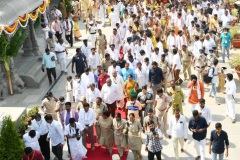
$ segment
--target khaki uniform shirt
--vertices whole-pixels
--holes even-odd
[[[53,38],[47,38],[46,40],[48,49],[52,52],[55,52],[55,44]]]
[[[141,124],[139,120],[135,119],[135,121],[134,122],[128,121],[129,125],[128,127],[127,125],[128,131],[128,145],[129,149],[134,150],[141,150],[142,144],[142,139],[140,134],[142,129],[142,128]]]
[[[169,99],[167,95],[165,94],[164,93],[161,97],[158,95],[156,95],[156,97],[155,101],[157,102],[156,106],[156,110],[157,108],[160,112],[161,111],[167,108],[167,106],[169,103]]]
[[[117,145],[121,145],[121,147],[126,147],[127,143],[126,135],[123,135],[127,133],[126,122],[126,120],[122,119],[119,121],[117,121],[114,117],[113,121],[114,133],[115,144]],[[124,133],[120,135],[120,132]]]
[[[112,60],[110,59],[108,62],[105,58],[102,60],[102,65],[101,63],[102,68],[106,70],[108,72],[109,65],[110,67],[111,65]]]
[[[102,114],[103,110],[108,110],[107,105],[104,103],[103,102],[99,105],[95,104],[97,103],[95,101],[92,106],[94,110],[95,114],[95,118],[100,117]]]
[[[196,29],[193,31],[193,36],[199,36],[199,38],[202,38],[204,34],[204,31],[200,29],[198,32]]]
[[[168,92],[171,97],[172,95],[172,104],[174,105],[178,104],[182,104],[182,100],[184,100],[184,95],[180,86],[175,86],[175,91],[171,86],[168,91]]]
[[[167,68],[169,67],[169,63],[165,60],[163,63],[161,60],[158,62],[159,67],[162,69],[163,73],[163,74],[167,72]]]
[[[196,57],[195,65],[197,69],[202,69],[206,66],[207,62],[207,57],[203,54],[199,55],[201,56]]]
[[[151,120],[153,120],[155,127],[156,128],[159,126],[158,117],[154,115],[153,114],[153,118],[151,119],[150,118],[149,116],[144,117],[143,125],[146,130],[145,133],[148,129],[149,131],[148,125],[148,121]]]
[[[105,47],[106,43],[105,45],[105,39],[106,39],[104,34],[100,35],[98,34],[96,38],[96,41],[97,47]]]
[[[192,58],[192,54],[193,56],[192,52],[191,52],[187,50],[188,51],[182,51],[182,60],[186,62],[190,62]]]

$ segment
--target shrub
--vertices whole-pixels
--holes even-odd
[[[231,59],[230,64],[234,67],[239,66],[240,64],[240,55],[238,54],[234,55]]]
[[[22,157],[24,149],[24,144],[22,140],[20,139],[18,134],[15,128],[15,122],[12,121],[10,116],[7,116],[3,118],[2,125],[0,131],[0,160],[18,160],[22,159]]]

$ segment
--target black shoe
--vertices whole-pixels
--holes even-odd
[[[49,82],[50,87],[52,84],[52,82]]]

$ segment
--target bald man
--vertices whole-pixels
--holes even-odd
[[[111,116],[114,117],[115,117],[116,104],[116,100],[119,103],[120,102],[118,90],[117,85],[113,84],[112,83],[111,79],[109,77],[106,81],[106,82],[103,86],[101,91],[101,95],[103,102],[107,105],[109,113],[111,113]]]

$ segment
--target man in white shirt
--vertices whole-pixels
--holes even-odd
[[[94,150],[95,150],[94,143],[93,129],[93,125],[95,118],[95,114],[93,109],[92,108],[88,108],[90,107],[89,103],[86,103],[82,106],[85,108],[81,108],[79,112],[79,122],[80,124],[84,124],[84,128],[82,136],[82,142],[85,148],[86,148],[86,135],[87,133],[90,138],[91,144],[91,149]]]
[[[189,15],[187,15],[186,22],[185,23],[187,27],[191,26],[191,21],[195,20],[194,19],[194,17],[197,17],[194,15],[194,11],[192,10],[191,10]]]
[[[53,18],[56,18],[60,20],[61,18],[62,20],[62,15],[61,11],[57,9],[57,5],[56,7],[55,5],[51,11],[51,15],[52,13]]]
[[[178,143],[180,143],[181,147],[181,152],[184,152],[184,142],[188,141],[187,140],[188,134],[188,129],[186,121],[186,118],[182,115],[180,115],[180,111],[179,108],[177,108],[174,110],[174,114],[171,118],[169,124],[169,128],[168,132],[169,138],[170,139],[172,138],[174,150],[176,160],[179,160],[179,154],[178,147]]]
[[[116,61],[113,61],[111,66],[109,66],[108,71],[108,75],[111,76],[114,70],[115,72],[116,70],[117,74],[120,74],[121,70],[120,65],[119,67],[116,63]]]
[[[76,104],[78,104],[78,101],[79,103],[81,97],[86,95],[87,86],[86,86],[85,82],[80,79],[80,75],[76,75],[75,77],[75,81],[72,82],[74,82],[73,85],[73,96],[75,100]]]
[[[230,73],[228,73],[226,79],[226,85],[225,83],[226,90],[226,97],[225,95],[226,103],[226,115],[228,115],[232,121],[232,123],[235,123],[236,112],[235,103],[236,91],[237,89],[236,84],[233,78],[233,75]]]
[[[157,46],[156,48],[155,46],[154,51],[151,55],[151,61],[156,61],[157,62],[161,60],[161,55],[163,54],[159,52],[159,48]]]
[[[135,78],[138,83],[140,88],[142,88],[142,87],[147,85],[148,81],[148,75],[146,70],[142,68],[142,63],[140,62],[137,63],[137,68],[135,70]]]
[[[45,117],[46,122],[48,123],[49,131],[47,138],[48,142],[51,138],[52,151],[54,155],[59,159],[57,160],[63,160],[62,156],[63,154],[64,139],[64,135],[62,130],[61,127],[60,123],[54,120],[53,119],[52,115],[47,114]]]
[[[61,72],[65,72],[63,73],[67,74],[67,66],[66,61],[68,53],[65,46],[63,39],[61,39],[60,38],[59,43],[58,42],[55,46],[55,51],[57,55],[57,58],[60,64],[61,70]]]
[[[88,40],[86,39],[83,40],[83,45],[81,46],[81,50],[84,55],[85,55],[87,59],[87,61],[90,54],[91,54],[91,50],[93,47],[92,46],[88,44]]]
[[[162,42],[161,42],[159,37],[156,37],[157,44],[157,48],[159,48],[159,53],[161,54],[165,53],[163,51],[163,46]]]
[[[124,20],[123,17],[120,17],[120,21],[118,22],[120,26],[120,36],[121,34],[122,42],[123,42],[125,38],[127,29],[127,24]]]
[[[196,106],[195,110],[198,110],[199,115],[204,117],[206,120],[209,127],[210,125],[210,124],[212,121],[212,116],[211,111],[209,107],[205,105],[205,99],[201,98],[199,101],[199,105]]]
[[[201,50],[203,46],[202,47],[202,43],[199,39],[199,36],[195,36],[195,41],[193,45],[193,54],[196,58],[200,53],[199,52],[200,48]]]
[[[181,68],[181,62],[179,54],[176,49],[173,49],[173,60],[172,67],[173,65],[172,70],[172,74],[174,74],[174,81],[175,83],[180,85],[183,81],[179,76]]]
[[[33,120],[31,122],[31,129],[36,131],[40,134],[40,138],[38,140],[40,147],[42,153],[45,159],[46,160],[50,160],[50,144],[48,140],[47,142],[47,136],[49,131],[48,128],[47,124],[44,118],[44,117],[39,114],[37,114]]]
[[[134,44],[132,42],[132,38],[131,37],[127,37],[127,41],[125,43],[123,47],[123,53],[124,55],[128,53],[127,52],[130,48],[133,53],[134,51]]]
[[[92,108],[92,105],[96,100],[97,97],[100,97],[100,93],[99,89],[95,87],[95,84],[90,84],[90,88],[87,89],[86,97],[87,103],[89,103]]]
[[[176,37],[174,33],[174,30],[171,30],[171,32],[169,36],[167,38],[167,43],[166,41],[168,48],[168,49],[171,53],[172,51],[174,48],[175,47],[177,47],[177,41]]]
[[[210,54],[209,51],[209,50],[214,49],[212,48],[216,46],[216,45],[215,41],[211,38],[210,37],[209,33],[205,35],[205,39],[203,43],[203,47],[205,48],[205,52],[206,54]]]
[[[232,17],[227,10],[225,10],[223,16],[222,14],[221,19],[223,22],[223,26],[229,28],[232,21],[233,20]]]
[[[89,68],[90,66],[93,71],[94,72],[97,68],[97,66],[101,65],[101,59],[99,54],[97,52],[96,54],[96,49],[94,48],[91,49],[91,54],[89,55],[88,60]]]
[[[133,55],[129,55],[128,58],[127,63],[131,64],[129,65],[131,66],[129,68],[133,69],[134,72],[137,67],[137,63],[138,63],[136,59],[135,61],[135,57],[134,59]]]
[[[122,109],[124,106],[124,96],[125,98],[124,91],[124,82],[122,76],[121,77],[118,73],[117,75],[117,71],[113,71],[110,78],[114,85],[118,86],[117,87],[119,99],[121,101],[117,102],[116,106],[117,104],[117,108],[118,108]]]
[[[84,83],[85,81],[86,86],[89,87],[91,83],[92,84],[95,83],[95,80],[93,72],[88,68],[87,68],[83,71],[85,72],[81,75],[81,79]]]
[[[30,130],[29,132],[24,134],[23,136],[23,140],[25,144],[25,147],[30,147],[34,150],[36,150],[40,151],[40,148],[38,140],[40,138],[40,134],[36,131],[34,130]]]
[[[111,13],[109,14],[109,18],[111,21],[111,27],[112,29],[116,27],[116,24],[119,19],[117,19],[117,14],[115,13],[113,8],[111,8]]]
[[[176,37],[177,39],[177,44],[178,52],[181,53],[182,53],[182,45],[186,45],[187,47],[187,40],[185,36],[185,34],[184,36],[182,30],[179,30],[178,32],[178,36]]]
[[[107,52],[109,53],[112,60],[117,61],[118,61],[119,57],[119,50],[117,49],[115,49],[115,45],[113,44],[110,45],[110,50]]]
[[[121,42],[121,38],[119,34],[118,35],[117,30],[115,27],[113,30],[113,33],[110,37],[109,43],[112,44],[114,44],[116,49],[119,50],[120,48]]]
[[[103,102],[107,105],[108,109],[108,110],[111,114],[112,117],[115,117],[116,105],[116,100],[119,104],[120,101],[120,98],[118,93],[118,89],[116,85],[114,84],[112,84],[112,82],[110,78],[109,77],[106,81],[106,82],[103,86],[101,92],[101,96],[103,100]]]

